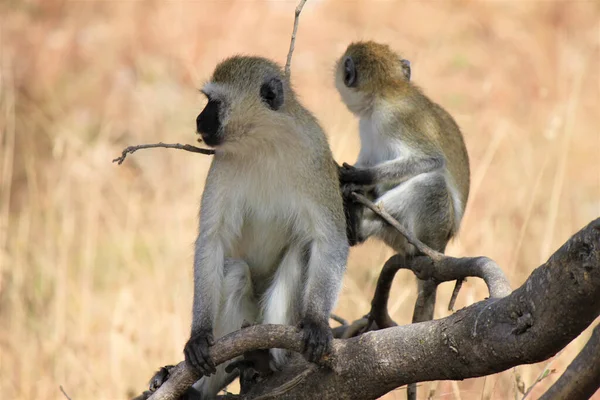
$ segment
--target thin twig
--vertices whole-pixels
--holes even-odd
[[[444,255],[430,248],[418,239],[394,218],[381,207],[373,203],[366,197],[356,192],[352,192],[352,195],[355,200],[369,208],[404,236],[410,244],[412,244],[420,253],[429,257],[434,261],[438,261],[444,257]]]
[[[550,367],[562,352],[564,349],[560,351],[554,356],[550,359],[536,379],[523,395],[522,400],[525,400],[530,394],[536,385],[550,375],[555,372],[555,369],[551,369]]]
[[[285,67],[285,74],[289,80],[290,75],[291,61],[294,50],[297,30],[298,29],[299,17],[301,13],[302,9],[305,4],[307,0],[301,0],[295,10],[295,16],[292,35],[291,38],[290,46]]]
[[[457,298],[458,295],[463,283],[466,281],[466,278],[462,278],[464,279],[459,279],[457,280],[451,296],[451,298],[449,302],[448,311],[454,311],[454,309]]]
[[[330,318],[339,323],[342,325],[348,325],[348,321],[341,317],[337,315],[332,313],[331,315],[330,313]]]
[[[120,166],[122,164],[128,154],[132,154],[138,150],[142,149],[153,148],[159,148],[159,147],[185,150],[191,152],[203,154],[208,155],[214,155],[214,150],[202,148],[187,144],[182,144],[178,143],[172,144],[167,144],[160,142],[155,144],[146,144],[140,145],[130,146],[124,149],[121,156],[114,159],[113,162],[117,162]]]
[[[59,385],[60,390],[63,394],[68,400],[72,400],[67,394],[63,388],[61,384],[60,387]]]
[[[594,329],[590,338],[584,347],[553,385],[539,398],[539,400],[562,399],[577,399],[590,398],[600,387],[600,323]]]

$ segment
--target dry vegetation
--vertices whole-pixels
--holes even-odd
[[[204,101],[197,91],[218,60],[237,52],[261,54],[285,62],[295,1],[217,2],[0,0],[0,391],[5,399],[61,399],[60,383],[74,400],[125,398],[129,392],[142,390],[155,367],[180,360],[189,329],[192,294],[192,251],[199,200],[210,157],[173,150],[146,150],[128,158],[120,168],[110,162],[126,145],[161,141],[195,143],[194,120]],[[600,5],[592,1],[538,2],[402,2],[312,1],[303,10],[292,71],[293,80],[306,105],[316,113],[328,133],[337,160],[353,162],[358,151],[357,122],[339,101],[332,82],[332,65],[351,39],[372,39],[388,42],[412,61],[414,80],[454,115],[465,133],[472,164],[472,189],[461,235],[448,249],[452,255],[488,255],[502,265],[515,287],[572,234],[600,214]],[[392,252],[372,241],[352,251],[337,313],[353,320],[367,311],[379,268]],[[515,372],[508,371],[494,376],[438,385],[435,399],[514,399]],[[396,321],[408,324],[415,296],[414,278],[404,271],[395,281],[390,312]],[[589,337],[589,330],[553,359],[551,368],[558,370],[537,385],[529,398],[535,398],[554,381]],[[473,303],[486,295],[484,285],[471,280],[464,286],[457,306]],[[528,387],[549,363],[520,367],[523,380]],[[442,317],[453,285],[443,284],[436,316]],[[404,388],[384,397],[405,399]],[[425,396],[429,383],[421,384],[420,397]]]

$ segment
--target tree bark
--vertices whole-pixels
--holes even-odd
[[[276,399],[375,399],[396,388],[410,383],[437,380],[459,380],[497,373],[518,365],[540,362],[554,355],[587,328],[600,313],[600,219],[597,219],[570,238],[546,263],[535,270],[523,285],[506,297],[488,299],[458,311],[447,318],[369,332],[354,338],[334,341],[331,368],[307,368],[307,364],[297,357],[282,371],[256,385],[244,398],[274,398],[269,393],[277,392]],[[302,347],[299,332],[292,327],[257,325],[224,337],[211,350],[216,362],[221,362],[256,348],[279,347],[297,351]],[[176,380],[173,375],[151,398],[156,399],[176,399],[172,390]],[[180,363],[180,372],[189,374],[184,363]],[[290,380],[295,384],[285,386]]]

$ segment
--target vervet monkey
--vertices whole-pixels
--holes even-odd
[[[362,190],[423,242],[435,250],[444,252],[448,242],[458,231],[468,197],[470,182],[469,159],[461,132],[454,120],[444,109],[424,95],[422,91],[410,81],[411,70],[409,61],[403,59],[386,45],[370,41],[351,43],[336,64],[335,83],[343,101],[351,112],[358,117],[361,146],[357,161],[353,167],[346,164],[340,168],[340,180],[346,191]],[[352,204],[345,198],[348,210],[348,235],[351,244],[359,243],[372,236],[377,236],[399,253],[411,255],[415,250],[404,237],[370,210]],[[419,283],[419,290],[427,304],[417,302],[414,322],[432,318],[436,285]],[[420,307],[427,308],[426,317],[416,309]]]
[[[240,328],[244,321],[275,324],[298,325],[303,331],[305,345],[304,354],[309,361],[316,362],[330,349],[332,337],[328,319],[339,294],[348,254],[342,196],[338,179],[338,170],[323,130],[313,115],[301,105],[281,68],[274,62],[258,57],[234,56],[218,64],[210,80],[202,89],[209,102],[197,118],[197,129],[205,143],[215,149],[201,201],[199,234],[195,243],[193,316],[191,336],[184,349],[186,363],[205,376],[193,386],[202,393],[202,399],[212,398],[232,379],[223,366],[216,367],[208,352],[215,339]],[[274,368],[285,362],[286,351],[274,348],[271,352]]]

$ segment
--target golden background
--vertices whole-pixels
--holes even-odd
[[[199,201],[210,157],[181,151],[161,149],[139,151],[120,166],[110,163],[126,145],[159,142],[195,143],[195,119],[205,103],[198,90],[218,61],[235,53],[258,54],[285,63],[296,1],[115,1],[1,0],[0,5],[0,394],[3,399],[64,399],[57,386],[61,385],[73,399],[121,399],[142,390],[156,367],[181,360],[191,318],[193,242],[195,238]],[[308,1],[302,14],[292,66],[293,82],[305,105],[316,114],[328,134],[337,161],[354,163],[358,150],[357,120],[346,110],[333,86],[333,64],[352,40],[371,39],[388,43],[412,62],[413,80],[453,115],[463,130],[471,159],[472,187],[460,235],[447,249],[451,255],[488,255],[501,265],[515,288],[570,236],[600,214],[600,3],[592,1]],[[376,241],[352,249],[337,313],[351,320],[367,313],[377,274],[391,251]],[[434,399],[518,399],[513,369],[490,377],[438,384]],[[535,398],[557,378],[590,336],[588,330],[551,361],[518,368],[527,387],[548,367],[557,371],[537,384],[530,397]],[[401,324],[409,323],[415,297],[415,282],[410,272],[398,273],[389,307],[394,319]],[[459,308],[482,299],[487,295],[483,283],[470,278],[458,298]],[[443,318],[453,284],[441,286],[436,316]],[[384,396],[388,399],[405,399],[404,387]],[[431,383],[422,383],[419,395],[424,399]]]

